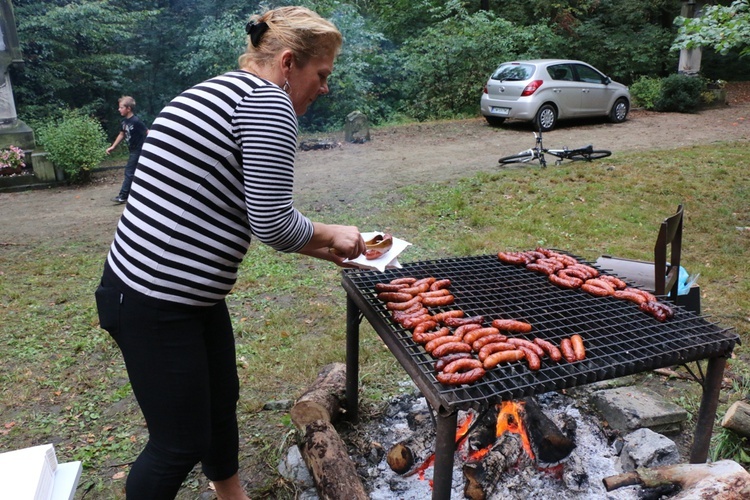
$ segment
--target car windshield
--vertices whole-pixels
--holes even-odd
[[[500,66],[491,77],[493,80],[508,81],[519,81],[528,80],[534,72],[534,65],[512,63],[514,64],[505,64]]]

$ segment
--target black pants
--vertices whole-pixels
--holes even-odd
[[[130,153],[124,171],[124,178],[118,197],[126,199],[129,195],[140,154],[140,150],[136,151]]]
[[[126,484],[127,499],[174,499],[186,475],[200,461],[204,472],[210,480],[224,480],[238,472],[238,434],[236,412],[239,391],[234,340],[230,318],[224,301],[210,307],[195,307],[186,309],[160,308],[127,297],[103,281],[96,294],[101,326],[111,334],[122,351],[133,390],[148,426],[149,441],[131,468]]]

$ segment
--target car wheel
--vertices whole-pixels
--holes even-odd
[[[544,104],[538,111],[534,123],[536,129],[545,132],[553,129],[557,120],[557,113],[555,107],[549,104]]]
[[[620,123],[625,121],[627,117],[629,110],[629,105],[628,101],[624,98],[618,98],[615,102],[609,114],[609,118],[611,122],[616,123]]]
[[[499,126],[503,124],[506,119],[505,118],[490,116],[484,116],[485,119],[489,125],[494,126]]]

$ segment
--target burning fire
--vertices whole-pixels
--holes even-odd
[[[535,455],[532,449],[530,440],[524,425],[520,412],[523,407],[523,402],[509,401],[505,401],[497,405],[498,413],[495,436],[498,438],[506,432],[519,434],[521,438],[523,448],[529,457],[534,461]],[[473,414],[469,414],[459,426],[456,432],[456,439],[457,447],[461,445],[462,441],[466,438],[474,418]],[[495,443],[492,443],[487,446],[478,450],[470,452],[467,458],[468,461],[479,461],[483,456],[487,455]],[[424,473],[434,463],[435,457],[433,453],[422,465],[415,470],[421,480],[424,480]]]
[[[531,444],[520,413],[523,407],[523,402],[505,401],[498,405],[498,413],[495,436],[499,438],[506,432],[519,434],[521,438],[523,448],[532,461],[535,457]],[[468,459],[471,461],[478,461],[487,454],[493,447],[494,443],[483,448],[470,453]]]

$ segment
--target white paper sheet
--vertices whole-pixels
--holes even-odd
[[[404,241],[393,236],[393,244],[390,250],[377,259],[367,260],[363,255],[351,260],[348,259],[344,261],[364,269],[373,269],[382,272],[389,268],[402,268],[397,259],[398,255],[402,253],[411,243]],[[376,236],[386,234],[381,232],[367,232],[361,234],[366,242]]]

